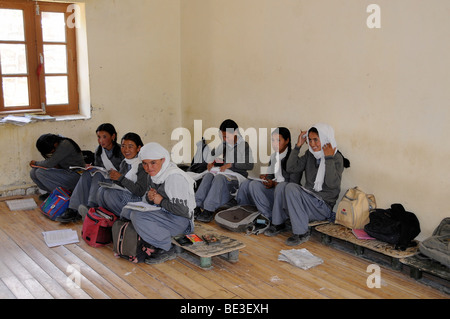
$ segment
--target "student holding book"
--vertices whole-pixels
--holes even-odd
[[[194,181],[187,173],[183,171],[170,161],[170,153],[158,143],[150,143],[143,146],[139,153],[139,157],[145,170],[150,177],[148,191],[145,197],[146,203],[156,206],[150,211],[143,211],[125,206],[122,211],[121,217],[131,221],[136,231],[145,243],[143,249],[147,255],[145,262],[149,264],[161,263],[176,256],[173,246],[171,242],[173,236],[192,233],[194,229],[193,216],[193,211],[195,207]]]
[[[248,175],[248,170],[253,169],[254,164],[251,150],[248,144],[239,133],[238,126],[233,120],[227,119],[221,123],[219,130],[223,141],[217,148],[211,151],[206,160],[208,173],[204,176],[195,196],[197,205],[196,212],[197,220],[204,222],[210,222],[213,218],[216,210],[233,199],[233,194],[238,190],[240,183],[244,181]],[[212,171],[215,166],[218,166],[219,174],[213,174]],[[227,171],[231,173],[226,175]]]
[[[83,209],[98,206],[97,199],[97,192],[100,186],[98,182],[103,182],[107,180],[102,174],[98,173],[91,175],[90,171],[84,171],[73,192],[70,200],[69,207],[66,212],[59,216],[56,220],[62,223],[66,223],[76,221],[82,218],[78,211],[81,204]],[[117,133],[115,127],[109,123],[103,123],[96,130],[97,138],[99,144],[95,152],[95,156],[94,165],[96,166],[105,168],[108,172],[114,170],[118,171],[120,168],[120,164],[124,157],[121,151],[121,147],[117,142]]]
[[[148,176],[143,167],[138,155],[143,143],[139,135],[135,133],[129,132],[122,137],[121,144],[121,151],[125,158],[120,165],[119,172],[113,169],[108,173],[113,183],[100,183],[101,186],[97,193],[97,201],[99,206],[103,207],[112,212],[119,217],[122,209],[128,202],[137,202],[142,200],[142,196],[147,192]],[[85,215],[81,208],[79,208],[80,214]]]
[[[278,194],[277,189],[284,188],[286,183],[300,183],[301,172],[288,173],[286,170],[286,164],[291,151],[291,135],[289,129],[282,127],[278,127],[271,134],[273,152],[271,156],[266,174],[259,177],[263,181],[250,179],[242,183],[238,191],[236,198],[238,205],[253,205],[257,207],[258,211],[271,220],[272,218],[272,211],[274,207],[275,196]],[[279,205],[275,205],[276,210]]]
[[[41,162],[33,160],[29,163],[32,168],[30,174],[31,178],[41,190],[47,193],[39,197],[44,200],[55,188],[62,187],[72,192],[81,176],[68,168],[71,166],[83,166],[85,165],[82,153],[80,147],[72,139],[49,133],[41,135],[36,142],[36,147],[44,158]]]
[[[292,246],[305,242],[309,239],[309,229],[308,225],[309,221],[326,220],[333,220],[334,218],[332,210],[338,198],[340,191],[342,174],[344,169],[344,158],[338,150],[333,128],[326,124],[318,123],[306,131],[302,131],[298,137],[298,141],[291,153],[287,162],[286,171],[292,173],[305,173],[305,186],[303,187],[295,183],[288,183],[284,190],[284,201],[281,208],[273,212],[271,227],[265,231],[266,235],[273,236],[286,229],[286,220],[290,218],[293,235],[287,239],[286,244]],[[309,147],[303,155],[299,155],[300,149],[307,142]]]

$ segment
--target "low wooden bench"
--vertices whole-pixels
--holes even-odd
[[[410,247],[403,251],[395,249],[394,245],[384,242],[376,240],[365,240],[359,239],[353,234],[351,229],[341,225],[333,223],[326,223],[328,224],[317,225],[314,229],[322,234],[322,243],[328,245],[331,243],[333,238],[339,239],[352,244],[355,255],[363,255],[365,248],[389,257],[391,262],[391,267],[397,270],[401,269],[400,259],[410,257],[418,253],[418,247]]]
[[[450,268],[438,262],[419,253],[417,255],[400,259],[400,262],[410,268],[410,276],[415,279],[421,279],[424,272],[432,275],[446,280],[450,282]]]
[[[198,243],[190,245],[182,246],[176,240],[171,241],[176,245],[178,256],[204,269],[212,269],[212,257],[219,256],[233,263],[238,262],[239,250],[245,247],[245,244],[237,240],[219,233],[214,229],[204,224],[196,223],[195,226],[195,234],[201,238],[203,235],[210,234],[214,234],[220,241],[220,243],[212,244],[209,245],[205,242]]]

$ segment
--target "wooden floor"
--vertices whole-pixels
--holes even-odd
[[[123,259],[115,259],[111,247],[93,248],[87,245],[80,236],[81,223],[65,225],[48,220],[37,209],[29,211],[9,211],[4,199],[0,198],[0,298],[33,299],[66,299],[73,298],[88,299],[161,298],[168,299],[189,298],[253,299],[332,298],[359,298],[370,299],[377,298],[448,299],[449,295],[414,280],[403,273],[381,266],[381,288],[368,288],[366,282],[370,273],[366,272],[369,262],[342,251],[323,245],[316,237],[296,248],[305,248],[315,255],[323,259],[324,263],[306,271],[278,260],[279,250],[292,248],[283,244],[288,234],[270,238],[263,235],[251,236],[226,231],[211,223],[218,230],[245,243],[246,247],[240,251],[239,262],[232,264],[219,257],[213,259],[213,269],[203,270],[179,257],[160,265],[133,264]],[[44,242],[42,231],[70,228],[78,231],[80,243],[48,248]],[[70,278],[75,278],[73,269],[79,269],[81,276],[80,287],[71,284]]]

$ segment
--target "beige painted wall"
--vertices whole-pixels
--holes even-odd
[[[84,148],[94,149],[96,145],[94,131],[98,124],[109,121],[116,125],[120,135],[132,130],[141,134],[145,142],[156,140],[169,147],[176,142],[169,139],[173,128],[183,126],[192,130],[194,119],[201,119],[203,128],[217,127],[224,118],[235,118],[242,128],[269,128],[281,125],[288,126],[296,137],[298,129],[305,129],[317,122],[327,122],[335,128],[339,149],[352,161],[352,167],[344,172],[343,189],[357,185],[364,190],[375,194],[380,208],[398,202],[418,215],[422,228],[421,238],[429,236],[442,218],[449,215],[446,201],[450,189],[448,180],[450,149],[447,139],[450,135],[448,102],[450,98],[450,49],[450,3],[446,0],[423,1],[419,0],[373,1],[343,0],[85,0],[91,89],[92,118],[88,120],[31,124],[25,127],[0,126],[0,145],[2,152],[0,159],[0,192],[30,185],[28,161],[39,156],[34,146],[37,135],[48,132],[56,132],[72,137]],[[381,6],[381,29],[368,29],[366,8],[371,2]]]
[[[349,0],[191,0],[182,2],[181,27],[183,125],[192,127],[193,119],[203,119],[203,127],[218,126],[223,118],[234,118],[242,128],[288,126],[298,137],[298,130],[307,128],[317,122],[326,122],[334,127],[339,148],[351,161],[352,167],[344,172],[343,190],[357,185],[367,192],[374,193],[380,207],[389,207],[391,203],[400,202],[409,210],[417,214],[422,226],[422,238],[429,235],[443,217],[450,216],[447,199],[450,194],[449,168],[450,148],[449,138],[450,64],[450,3],[446,0],[423,1],[419,0],[373,1]],[[377,3],[381,9],[381,29],[369,29],[365,23],[370,14],[365,11],[370,3]]]
[[[84,149],[94,150],[97,145],[95,130],[102,122],[112,122],[118,131],[119,138],[129,131],[139,133],[145,143],[156,140],[164,144],[169,144],[172,127],[181,126],[180,101],[180,0],[85,0],[86,16],[91,108],[91,118],[86,120],[40,123],[33,123],[23,127],[19,127],[9,124],[0,126],[0,146],[2,153],[0,160],[0,194],[11,194],[11,191],[28,187],[32,182],[29,176],[29,161],[33,159],[40,160],[40,155],[35,147],[35,142],[39,135],[50,132],[64,135],[72,138]]]

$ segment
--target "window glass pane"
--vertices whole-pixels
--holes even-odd
[[[65,17],[64,13],[46,12],[41,12],[42,19],[42,23],[43,41],[46,42],[66,42],[65,25]]]
[[[3,94],[5,107],[29,106],[28,87],[28,79],[25,77],[4,77],[2,82],[3,88]]]
[[[44,60],[45,72],[46,74],[57,73],[67,73],[67,64],[66,45],[44,45],[44,56],[45,62]]]
[[[24,30],[23,11],[14,9],[0,9],[0,40],[9,41],[25,41]]]
[[[16,74],[27,74],[27,70],[26,51],[25,44],[0,44],[0,50],[1,72],[3,75]]]
[[[45,79],[46,99],[47,105],[51,105],[68,104],[68,80],[67,76],[46,76]]]

